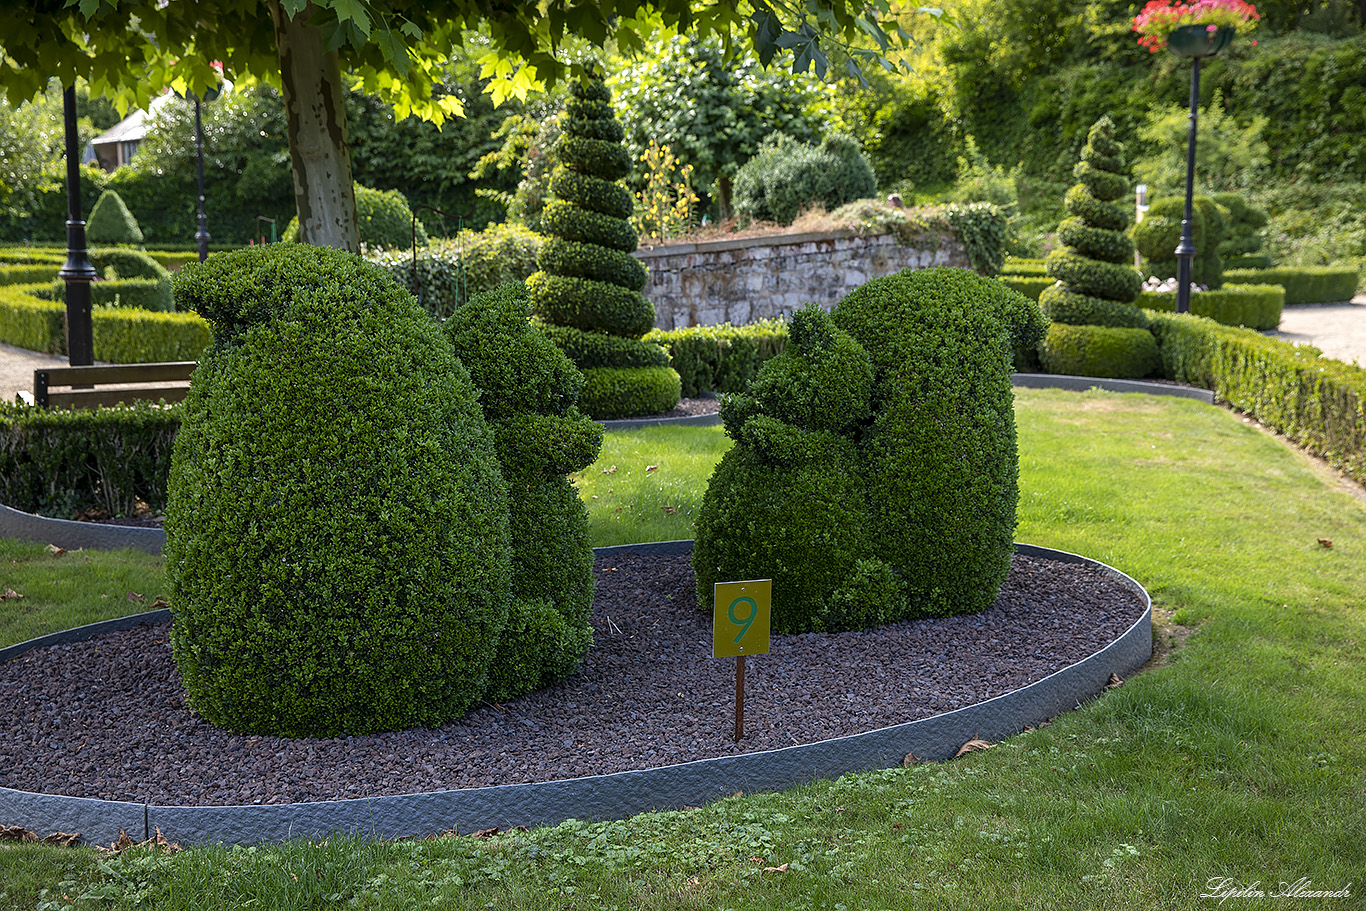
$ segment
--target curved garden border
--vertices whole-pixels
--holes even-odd
[[[384,839],[454,830],[467,832],[490,827],[553,825],[569,818],[612,819],[650,811],[696,806],[733,793],[781,790],[818,779],[901,765],[908,753],[927,760],[948,760],[970,738],[997,741],[1074,707],[1103,691],[1113,674],[1126,676],[1146,663],[1152,651],[1151,600],[1144,588],[1128,576],[1089,557],[1018,543],[1019,554],[1097,566],[1142,598],[1146,611],[1123,635],[1093,655],[1021,689],[952,712],[855,735],[781,749],[577,779],[335,801],[253,806],[175,807],[40,794],[0,788],[0,823],[41,832],[78,832],[90,843],[112,843],[122,830],[137,839],[156,832],[183,844],[219,843],[242,844],[302,837],[320,839],[341,831]],[[103,632],[167,617],[169,612],[159,611],[89,625],[0,649],[0,662],[33,648],[88,639]],[[691,540],[594,549],[596,553],[625,552],[675,554],[691,552]]]

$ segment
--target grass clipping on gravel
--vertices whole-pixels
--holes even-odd
[[[1216,907],[1210,891],[1259,885],[1268,895],[1306,880],[1308,890],[1363,892],[1366,863],[1366,715],[1366,505],[1304,456],[1229,412],[1181,399],[1018,390],[1021,484],[1019,540],[1086,554],[1131,574],[1150,590],[1158,607],[1195,632],[1169,663],[1135,677],[1054,723],[951,762],[845,776],[776,794],[731,797],[702,808],[599,823],[572,821],[545,829],[379,844],[352,839],[247,848],[200,847],[171,854],[139,849],[104,860],[91,851],[21,845],[0,850],[0,907],[154,907],[168,911],[259,903],[261,907],[466,908],[832,909],[1101,907],[1127,909]],[[672,441],[653,432],[609,434],[602,460],[579,480],[585,498],[623,497],[595,507],[595,529],[632,501],[660,509],[650,486],[664,481]],[[690,537],[683,523],[640,526],[648,538]],[[1300,899],[1294,907],[1351,907],[1352,901]],[[714,430],[672,430],[725,446]]]

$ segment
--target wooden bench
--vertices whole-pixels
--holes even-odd
[[[197,365],[195,361],[97,366],[53,367],[34,371],[34,390],[31,396],[23,392],[18,395],[25,402],[42,407],[64,408],[91,407],[137,401],[164,401],[174,403],[183,400],[188,393],[188,379]]]

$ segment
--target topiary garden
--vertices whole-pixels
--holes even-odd
[[[583,410],[595,418],[608,419],[670,411],[679,401],[681,387],[678,375],[668,367],[667,355],[658,346],[640,340],[654,327],[654,306],[640,293],[648,279],[643,265],[630,254],[637,248],[637,235],[629,220],[634,204],[629,191],[618,183],[632,167],[622,141],[623,130],[610,105],[610,89],[596,76],[574,84],[558,149],[559,166],[549,182],[553,199],[545,207],[540,221],[545,238],[536,257],[540,270],[527,279],[533,311],[552,327],[551,336],[584,372]]]
[[[926,269],[875,279],[848,295],[830,315],[812,307],[795,314],[785,351],[763,364],[748,393],[723,398],[722,415],[727,434],[737,442],[716,468],[697,518],[694,563],[699,604],[709,607],[714,582],[773,576],[773,628],[780,632],[848,630],[903,619],[980,610],[990,605],[1008,569],[1015,519],[1017,464],[1010,374],[1014,345],[1038,343],[1047,322],[1034,304],[995,280],[954,269]]]
[[[444,333],[389,276],[354,256],[330,249],[284,244],[249,249],[187,266],[174,282],[178,301],[212,323],[215,339],[195,371],[172,461],[166,517],[166,551],[173,614],[172,649],[192,707],[212,723],[233,730],[296,736],[355,734],[442,723],[462,714],[482,698],[525,691],[573,668],[591,639],[583,622],[591,586],[581,504],[572,501],[562,474],[593,460],[600,432],[572,410],[581,380],[567,361],[525,326],[525,301],[507,294],[472,304],[469,313]],[[503,466],[523,504],[511,510]],[[466,369],[448,336],[474,365]]]

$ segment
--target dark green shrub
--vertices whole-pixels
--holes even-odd
[[[1044,289],[1038,299],[1043,314],[1055,323],[1147,329],[1148,320],[1138,307],[1071,291],[1058,283]]]
[[[787,324],[780,320],[763,320],[737,328],[727,323],[715,326],[697,326],[673,330],[654,330],[644,338],[667,349],[672,367],[679,373],[684,397],[694,397],[703,392],[745,392],[763,363],[785,350],[788,336]]]
[[[586,510],[565,473],[583,470],[598,456],[603,427],[580,414],[575,406],[583,386],[583,376],[556,346],[528,323],[529,302],[525,286],[518,282],[474,298],[445,322],[443,331],[480,392],[484,413],[494,431],[500,466],[508,487],[512,553],[512,584],[508,624],[499,643],[485,698],[500,703],[546,684],[574,670],[593,641],[588,618],[593,593],[592,554]]]
[[[1193,293],[1190,298],[1191,311],[1194,315],[1206,317],[1224,325],[1243,326],[1259,330],[1275,329],[1279,325],[1286,297],[1284,289],[1278,285],[1225,285],[1223,289]],[[1144,292],[1140,297],[1139,306],[1156,311],[1175,312],[1176,293]]]
[[[1227,283],[1229,271],[1237,270],[1260,270],[1273,268],[1274,263],[1271,257],[1263,255],[1253,255],[1249,256],[1233,256],[1224,258],[1225,279]]]
[[[1227,210],[1229,223],[1224,240],[1220,243],[1218,251],[1228,268],[1233,268],[1231,259],[1252,256],[1262,249],[1262,238],[1260,232],[1269,222],[1268,214],[1262,209],[1251,206],[1241,193],[1219,193],[1212,196],[1213,201]]]
[[[647,339],[638,339],[609,335],[597,332],[585,332],[571,327],[535,322],[536,326],[574,363],[582,368],[617,366],[622,367],[671,367],[669,353],[659,345]]]
[[[112,190],[106,190],[99,198],[91,210],[86,226],[86,237],[91,243],[110,244],[141,244],[144,238],[136,220],[118,193]]]
[[[1107,378],[1139,378],[1159,374],[1162,364],[1154,336],[1147,328],[1124,328],[1052,323],[1039,349],[1040,360],[1046,373]]]
[[[1065,249],[1052,251],[1048,259],[1048,273],[1073,292],[1107,299],[1117,303],[1127,303],[1136,299],[1142,287],[1142,278],[1132,265],[1097,260]]]
[[[96,248],[89,251],[89,257],[92,264],[104,278],[122,279],[169,280],[170,272],[148,253],[136,250],[115,248]]]
[[[1061,221],[1058,230],[1058,239],[1065,245],[1076,251],[1079,255],[1108,263],[1122,263],[1132,260],[1134,251],[1133,241],[1123,232],[1087,226],[1082,219],[1073,216]]]
[[[676,406],[681,396],[681,384],[677,373],[667,366],[659,367],[609,367],[591,368],[584,371],[585,385],[580,401],[583,410],[599,421],[668,412]]]
[[[1039,300],[1042,291],[1057,283],[1055,279],[1045,276],[1035,276],[1024,274],[1015,274],[1011,275],[1002,275],[1000,279],[1004,285],[1032,300]]]
[[[1011,373],[1014,346],[1037,344],[1046,324],[1036,305],[996,281],[957,269],[925,269],[872,280],[846,297],[836,308],[833,320],[866,348],[874,366],[874,417],[861,439],[862,468],[869,495],[871,554],[900,573],[910,616],[978,610],[990,605],[1010,563],[1017,496],[1017,471]]]
[[[1181,240],[1181,224],[1184,217],[1184,200],[1177,198],[1167,198],[1153,202],[1143,220],[1135,225],[1131,233],[1137,250],[1145,258],[1145,272],[1160,278],[1174,278],[1179,266],[1174,253]],[[1222,285],[1223,265],[1218,252],[1229,223],[1227,209],[1223,209],[1210,197],[1194,197],[1192,211],[1192,234],[1196,255],[1192,262],[1192,282],[1217,290]]]
[[[1101,200],[1082,184],[1078,184],[1071,187],[1064,196],[1064,207],[1068,213],[1081,219],[1089,226],[1103,229],[1122,231],[1129,226],[1130,214],[1127,209],[1113,202]]]
[[[951,204],[945,208],[944,214],[955,235],[963,245],[970,264],[980,275],[993,276],[999,272],[1004,262],[1009,232],[1009,221],[1005,212],[999,207],[990,203]]]
[[[645,269],[629,255],[637,246],[637,232],[628,220],[621,187],[603,190],[630,171],[631,160],[621,142],[621,130],[608,103],[612,93],[597,75],[575,85],[558,150],[562,168],[552,181],[552,191],[567,196],[546,204],[540,218],[541,230],[549,236],[537,255],[540,270],[526,280],[534,314],[547,323],[585,334],[555,333],[550,337],[566,343],[564,349],[584,372],[585,386],[580,402],[583,410],[598,420],[670,411],[678,403],[680,381],[668,366],[641,363],[656,356],[637,345],[587,342],[587,335],[600,334],[635,341],[651,330],[655,320],[654,306],[639,291],[646,282]]]
[[[734,210],[755,219],[790,224],[801,211],[818,203],[830,211],[848,202],[875,195],[878,187],[871,166],[853,139],[837,134],[828,135],[818,146],[802,143],[782,133],[774,133],[764,141],[757,153],[738,170],[733,183]]]
[[[0,403],[0,503],[23,511],[70,519],[89,509],[102,509],[113,515],[133,515],[140,500],[156,511],[164,506],[172,448],[180,423],[180,408],[160,408],[147,403],[111,408],[52,410]]]
[[[169,280],[130,279],[98,281],[91,283],[91,296],[92,306],[142,309],[160,312],[171,311],[174,305]],[[64,302],[66,298],[66,283],[59,280],[51,284],[49,291],[52,300]]]
[[[1347,267],[1297,267],[1289,266],[1266,269],[1250,269],[1228,270],[1224,275],[1225,282],[1230,285],[1281,285],[1285,290],[1285,305],[1350,301],[1355,295],[1360,278],[1359,269]]]
[[[434,322],[383,271],[339,250],[280,244],[253,248],[184,267],[175,288],[214,324],[215,340],[194,375],[172,464],[166,527],[173,624],[170,643],[192,707],[214,724],[234,730],[293,736],[333,736],[438,724],[461,715],[482,696],[508,614],[510,567],[507,493],[473,383]]]
[[[438,239],[417,250],[417,285],[413,285],[412,250],[408,249],[366,251],[367,260],[381,266],[405,288],[417,297],[424,310],[440,320],[450,316],[462,300],[491,291],[504,283],[523,281],[536,270],[536,255],[542,241],[540,236],[519,225],[497,224],[480,231],[462,231],[453,239]]]

